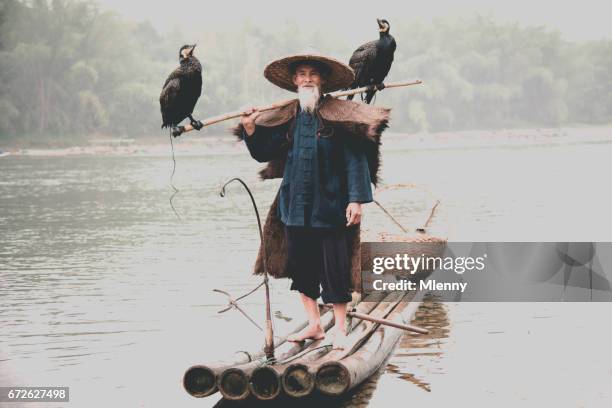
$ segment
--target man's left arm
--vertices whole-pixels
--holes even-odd
[[[347,226],[357,224],[361,222],[361,203],[368,203],[373,201],[370,173],[365,153],[348,144],[345,144],[345,163],[347,175],[348,199],[349,203],[346,210]]]
[[[348,196],[349,203],[368,203],[373,201],[370,173],[366,156],[364,152],[356,149],[356,147],[349,144],[345,144],[345,163],[347,176]]]

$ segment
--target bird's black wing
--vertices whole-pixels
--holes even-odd
[[[174,115],[175,116],[173,111],[175,108],[177,103],[177,99],[180,92],[180,87],[181,83],[179,73],[180,75],[179,69],[172,72],[165,82],[159,99],[163,123],[161,127],[171,126]]]
[[[396,49],[396,43],[393,37],[389,35],[391,39],[386,48],[382,53],[381,51],[380,59],[376,75],[375,82],[381,82],[385,79],[389,72],[394,59],[394,53]]]
[[[183,93],[181,97],[183,104],[184,109],[186,114],[191,114],[193,111],[198,100],[201,95],[202,91],[202,76],[200,72],[196,72],[187,78],[183,78],[181,82],[181,89]]]
[[[356,49],[350,59],[349,64],[351,68],[355,71],[355,87],[369,84],[370,78],[370,70],[377,56],[377,52],[376,41],[372,41],[362,45]]]

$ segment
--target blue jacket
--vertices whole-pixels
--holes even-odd
[[[316,115],[311,115],[303,110],[297,114],[293,128],[292,143],[288,151],[280,190],[279,205],[280,219],[287,226],[336,227],[346,225],[346,208],[349,202],[366,203],[373,201],[368,164],[364,153],[343,139],[333,136],[317,135],[321,124]],[[252,136],[243,135],[251,156],[259,162],[265,162],[279,157],[286,149],[287,136],[286,126],[272,127],[257,126]]]

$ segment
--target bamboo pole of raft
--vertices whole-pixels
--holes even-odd
[[[192,366],[186,370],[183,379],[183,385],[186,391],[191,395],[197,398],[207,397],[217,392],[219,376],[227,369],[234,367],[238,367],[255,362],[258,364],[258,360],[265,356],[265,351],[261,349],[255,349],[248,351],[240,351],[219,360],[205,364],[200,364]],[[288,335],[297,333],[306,327],[308,322],[304,321],[290,329],[287,334],[277,339],[277,348],[287,343]],[[322,316],[322,322],[332,321],[333,315],[331,311],[325,311]],[[359,301],[360,297],[355,297],[350,304],[355,305]],[[353,296],[360,296],[357,293]],[[287,348],[280,348],[281,351]]]
[[[273,366],[282,376],[281,380],[283,388],[288,395],[295,397],[303,397],[308,395],[314,390],[316,370],[312,368],[321,357],[326,358],[330,355],[336,355],[345,351],[337,350],[330,351],[328,348],[324,350],[316,350],[303,355],[286,366]],[[384,318],[395,308],[403,296],[397,293],[388,294],[368,315],[376,317]],[[370,333],[373,323],[361,321],[357,322],[351,319],[351,326],[353,330],[350,331],[347,338],[347,342],[352,340],[354,345],[364,340]],[[330,338],[327,342],[331,345],[332,342]]]
[[[208,126],[232,119],[239,118],[246,113],[243,111],[234,111],[236,112],[225,113],[205,120],[201,122],[204,127]],[[369,90],[371,86],[366,86],[350,90],[333,92],[328,94],[329,95],[336,98],[363,93]],[[419,79],[416,80],[402,81],[385,84],[383,89],[403,87],[422,84],[423,82]],[[293,98],[273,103],[273,104],[256,108],[258,111],[262,112],[275,109],[280,108],[289,104],[297,99]],[[172,134],[176,137],[196,129],[190,124],[186,124],[178,134]]]
[[[281,380],[284,370],[289,364],[284,362],[286,359],[292,361],[296,358],[308,353],[331,347],[331,341],[329,337],[325,339],[315,341],[311,341],[307,344],[301,343],[295,343],[295,347],[299,352],[290,351],[278,359],[279,364],[268,366],[259,366],[255,367],[250,375],[249,387],[252,394],[257,398],[261,400],[268,400],[273,399],[280,393],[281,387]],[[362,313],[369,313],[381,303],[381,298],[380,294],[375,294],[367,297],[357,305],[357,309]],[[333,321],[326,323],[324,329],[328,334],[333,325]],[[310,390],[314,389],[314,375],[310,379]]]
[[[226,369],[230,367],[242,364],[246,364],[254,360],[259,359],[265,356],[264,350],[258,349],[250,351],[243,351],[235,353],[217,361],[206,364],[201,364],[195,365],[186,370],[183,379],[183,385],[186,391],[191,395],[197,398],[205,397],[213,394],[218,391],[217,384],[218,376]],[[277,340],[277,345],[282,345],[287,341],[287,337],[291,334],[296,333],[306,327],[307,322],[301,322],[296,326],[286,335]]]
[[[250,376],[249,387],[252,394],[259,400],[271,400],[275,398],[279,395],[282,388],[281,383],[282,374],[281,367],[286,367],[286,364],[268,366],[259,366],[253,370]],[[331,346],[331,341],[324,339],[311,342],[306,347],[302,344],[296,342],[296,348],[301,351],[298,353],[287,353],[281,361],[294,358],[308,352],[322,347],[326,349]],[[357,307],[364,313],[368,313],[381,302],[362,302]],[[333,322],[325,329],[328,335],[333,326]],[[314,376],[312,379],[312,386],[314,389]]]
[[[296,397],[302,397],[311,393],[314,389],[316,373],[318,368],[325,362],[340,359],[348,355],[358,348],[371,334],[379,326],[375,323],[370,321],[361,321],[356,326],[354,330],[348,333],[344,350],[333,350],[326,353],[311,353],[308,355],[287,367],[283,374],[282,383],[287,394]],[[385,318],[399,305],[401,301],[405,301],[407,296],[412,296],[413,291],[408,294],[400,294],[395,292],[388,295],[382,303],[368,315],[377,318]]]
[[[213,370],[207,370],[203,367],[199,366],[188,370],[183,377],[183,384],[185,388],[191,395],[198,396],[205,396],[215,392],[217,373]],[[264,256],[263,275],[263,284],[265,291],[265,336],[263,352],[267,361],[274,360],[274,339],[270,306],[270,294],[266,260]],[[265,241],[263,235],[261,222],[257,206],[253,195],[247,185],[239,178],[233,178],[224,184],[221,190],[220,195],[224,198],[226,186],[234,181],[239,181],[249,194],[258,223],[258,231],[260,236],[260,240],[265,252]],[[238,307],[233,299],[230,297],[230,308],[233,306],[242,312],[253,324],[258,325]],[[258,288],[256,288],[242,297],[247,296]],[[253,359],[248,354],[249,360]],[[224,293],[223,291],[218,291]]]
[[[226,400],[244,400],[250,395],[251,391],[249,387],[250,378],[253,371],[261,365],[260,361],[254,359],[253,361],[245,361],[241,364],[227,365],[216,370],[216,386]],[[304,348],[304,344],[289,342],[285,339],[283,343],[278,343],[277,350],[277,360],[283,360],[288,358],[299,352]],[[329,329],[333,324],[333,312],[327,311],[321,317],[321,323],[325,330]],[[363,310],[361,299],[359,294],[354,293],[352,301],[348,304],[355,306],[356,304],[358,310]],[[269,387],[274,391],[274,380]],[[306,327],[307,322],[301,325],[302,328]],[[277,388],[280,391],[280,382]],[[298,329],[293,333],[298,333]],[[263,395],[268,393],[262,392]]]
[[[355,318],[362,320],[371,321],[371,322],[396,328],[421,334],[428,334],[429,332],[428,330],[415,326],[404,324],[398,323],[391,320],[374,318],[366,314],[356,312],[348,311],[347,316]]]
[[[341,395],[359,384],[378,370],[392,351],[404,332],[400,329],[381,325],[363,345],[353,354],[337,361],[327,361],[317,369],[315,383],[318,390],[323,394],[335,396]],[[408,303],[402,303],[389,316],[391,320],[399,324],[403,324],[410,321],[416,312],[426,291],[421,291]]]

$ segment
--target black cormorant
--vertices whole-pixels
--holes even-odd
[[[383,82],[391,67],[396,49],[396,43],[394,38],[389,33],[390,25],[386,19],[377,19],[379,30],[379,39],[364,44],[355,50],[349,61],[349,65],[355,72],[355,82],[351,85],[350,89],[371,85],[377,85]],[[370,103],[377,89],[374,87],[366,92],[365,103]],[[350,101],[353,96],[351,95],[347,97]]]
[[[196,120],[191,116],[196,103],[201,94],[202,88],[202,67],[199,61],[193,54],[194,49],[196,45],[182,45],[179,54],[180,66],[173,71],[166,80],[159,98],[163,123],[161,128],[168,127],[173,128],[173,135],[177,132],[176,126],[186,118],[189,118],[192,126],[199,131],[202,127],[202,123]]]

